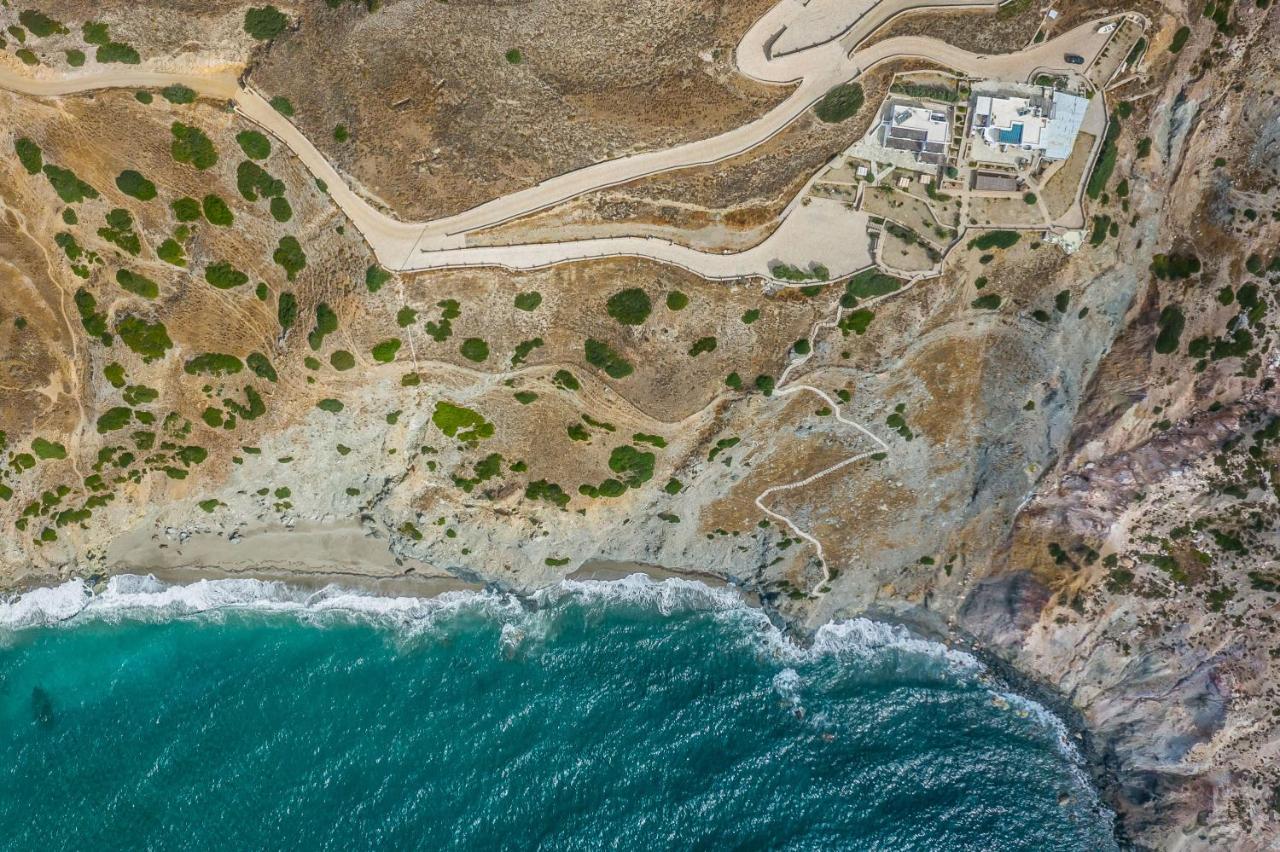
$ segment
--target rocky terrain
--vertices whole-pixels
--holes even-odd
[[[1280,834],[1277,695],[1280,416],[1274,321],[1280,266],[1280,12],[1253,3],[1190,9],[1141,6],[1152,28],[1106,97],[1113,128],[1089,179],[1084,244],[1072,254],[1032,231],[996,248],[961,237],[935,276],[909,280],[874,274],[789,289],[751,278],[715,283],[658,263],[618,257],[518,274],[489,269],[390,274],[292,152],[219,102],[176,87],[33,99],[0,89],[0,583],[10,589],[124,571],[216,572],[538,588],[597,558],[710,573],[746,588],[798,629],[871,612],[999,658],[1080,715],[1119,836],[1141,848],[1269,848]],[[770,3],[303,3],[254,37],[240,5],[47,2],[35,18],[20,3],[1,8],[4,71],[73,73],[85,56],[161,68],[244,65],[249,84],[287,101],[293,119],[368,197],[405,219],[453,212],[588,162],[719,132],[759,114],[786,94],[735,75],[731,46]],[[576,225],[703,230],[687,243],[732,245],[733,232],[766,232],[799,184],[870,125],[868,112],[836,125],[807,115],[763,147],[717,167],[656,175],[490,231],[495,242],[575,218]],[[1028,5],[1002,15],[963,14],[968,43],[1035,35],[1043,10]],[[956,25],[953,14],[900,17],[886,29],[943,35]],[[893,67],[863,80],[869,103],[878,103]],[[1063,6],[1063,20],[1086,19],[1097,3]]]

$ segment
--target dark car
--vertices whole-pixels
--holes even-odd
[[[1064,55],[1064,59],[1068,64],[1077,65],[1081,65],[1085,64],[1085,58],[1079,55],[1069,53]]]

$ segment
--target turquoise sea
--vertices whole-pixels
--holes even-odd
[[[307,592],[255,581],[223,580],[169,588],[150,578],[118,577],[96,596],[77,583],[27,593],[0,606],[0,849],[663,849],[1112,850],[1109,814],[1098,805],[1059,722],[1035,704],[1003,691],[974,659],[884,625],[858,620],[826,626],[810,644],[795,644],[732,594],[678,579],[655,583],[639,576],[613,583],[566,583],[523,601],[494,593],[452,593],[433,599],[381,598],[333,589]]]

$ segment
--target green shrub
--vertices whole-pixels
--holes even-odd
[[[467,443],[492,437],[494,433],[494,426],[478,413],[472,410],[442,400],[437,402],[432,415],[432,423],[447,436]]]
[[[283,331],[286,331],[292,327],[296,321],[298,310],[298,304],[295,296],[290,292],[282,292],[279,298],[277,314],[278,321]]]
[[[1017,231],[1005,230],[993,230],[985,233],[969,241],[968,247],[984,251],[995,248],[1008,249],[1019,241],[1020,235]]]
[[[68,30],[62,23],[38,11],[28,9],[19,13],[18,18],[19,22],[36,36],[42,38],[57,34],[68,34]]]
[[[271,98],[269,102],[274,109],[281,114],[287,117],[292,117],[295,113],[294,108],[290,101],[285,96],[276,95]]]
[[[348,128],[342,124],[335,125],[333,132],[334,140],[340,143],[347,141],[350,136]]]
[[[274,6],[270,5],[260,8],[251,8],[246,11],[244,19],[244,30],[257,40],[269,40],[275,38],[284,30],[288,23],[287,17]]]
[[[406,306],[399,309],[396,316],[397,325],[402,328],[406,328],[414,323],[417,319],[418,313],[415,309]]]
[[[696,357],[701,354],[714,351],[717,347],[717,339],[713,336],[708,336],[697,339],[687,353],[691,357]]]
[[[177,221],[184,223],[198,221],[202,215],[200,202],[193,198],[187,197],[182,197],[171,202],[171,208]]]
[[[590,338],[584,342],[584,351],[586,362],[602,370],[613,379],[621,379],[631,375],[634,371],[633,366],[604,343]]]
[[[1155,343],[1155,351],[1160,354],[1173,354],[1179,349],[1180,338],[1185,326],[1185,318],[1180,308],[1176,305],[1168,305],[1162,311],[1158,320],[1158,326],[1160,330]]]
[[[271,215],[276,221],[281,223],[289,221],[292,217],[293,213],[291,206],[285,197],[281,196],[271,198],[269,207]]]
[[[243,364],[239,358],[228,354],[220,353],[204,353],[188,360],[184,366],[184,370],[187,374],[194,375],[228,376],[240,373],[243,368]]]
[[[682,310],[688,305],[689,299],[687,295],[680,291],[673,291],[668,294],[666,301],[667,308],[672,311],[678,311]]]
[[[281,238],[273,255],[273,260],[285,270],[287,279],[292,282],[298,273],[306,266],[306,256],[296,238],[290,235]]]
[[[487,343],[483,339],[477,338],[468,338],[460,345],[460,351],[463,356],[469,360],[478,363],[485,361],[489,355],[489,349]]]
[[[775,379],[771,376],[763,374],[757,376],[754,382],[756,388],[766,396],[771,396],[776,385]]]
[[[330,359],[331,366],[338,371],[346,371],[355,367],[356,362],[353,354],[344,350],[337,350],[331,354]]]
[[[532,351],[544,345],[544,341],[540,336],[535,338],[523,341],[516,346],[511,358],[511,366],[515,367],[525,362]]]
[[[761,315],[760,309],[749,309],[742,314],[740,319],[742,323],[750,325],[757,321]]]
[[[21,164],[29,174],[35,175],[41,172],[43,165],[42,149],[28,137],[18,137],[15,141],[15,150]]]
[[[523,60],[522,52],[516,48],[511,48],[506,51],[504,55],[506,60],[509,64],[516,65],[521,64]]]
[[[339,413],[345,408],[344,404],[339,400],[331,398],[322,399],[316,403],[316,407],[322,410],[332,413]]]
[[[86,56],[84,52],[78,49],[69,49],[64,51],[67,63],[72,67],[82,67],[86,60]]]
[[[1112,222],[1109,215],[1094,215],[1092,231],[1090,238],[1090,245],[1095,247],[1100,245],[1105,241],[1108,229]]]
[[[227,227],[233,224],[234,216],[226,203],[218,195],[208,194],[203,198],[202,207],[204,216],[211,224],[223,227]]]
[[[338,329],[338,319],[335,312],[327,303],[321,302],[316,305],[316,320],[315,325],[308,336],[308,344],[313,351],[319,351],[322,347],[324,338]]]
[[[220,261],[207,267],[205,271],[205,280],[217,289],[230,289],[247,283],[249,277],[226,261]]]
[[[47,163],[43,166],[42,171],[61,200],[66,204],[78,203],[87,199],[97,199],[99,195],[98,191],[88,184],[78,178],[74,172]]]
[[[75,304],[83,326],[88,334],[97,339],[105,346],[111,346],[113,338],[107,329],[105,314],[96,311],[96,299],[83,288],[79,288],[74,295],[73,300]]]
[[[114,388],[123,388],[126,384],[125,372],[123,366],[116,362],[104,366],[103,375]]]
[[[245,130],[238,133],[235,138],[246,156],[254,160],[264,160],[270,155],[272,148],[268,137],[260,132],[253,130]]]
[[[393,273],[383,269],[377,265],[371,265],[366,268],[365,280],[366,286],[369,292],[374,293],[378,291],[383,285],[393,277]]]
[[[132,169],[126,169],[115,178],[115,184],[123,193],[133,197],[140,201],[150,201],[156,197],[156,185]]]
[[[860,336],[864,334],[875,316],[874,312],[865,308],[859,308],[842,317],[839,323],[839,327],[845,336],[852,332]]]
[[[33,66],[39,64],[39,60],[36,54],[31,50],[27,48],[22,48],[15,51],[15,56],[26,65]]]
[[[132,411],[129,407],[119,406],[108,409],[96,420],[96,429],[99,434],[105,434],[122,428],[128,424],[132,418]]]
[[[742,380],[740,375],[735,371],[726,376],[725,381],[726,386],[727,386],[734,390],[740,390],[742,386]]]
[[[44,460],[53,460],[64,459],[68,456],[65,446],[57,442],[52,442],[41,437],[37,437],[32,441],[31,446],[33,452],[37,458]]]
[[[90,44],[101,46],[106,45],[109,41],[108,24],[99,22],[90,22],[88,21],[82,24],[82,33],[84,41]]]
[[[1191,29],[1187,26],[1181,26],[1175,33],[1168,47],[1169,52],[1174,53],[1178,53],[1183,49],[1191,34]]]
[[[170,264],[180,267],[186,267],[187,263],[185,252],[182,245],[172,238],[166,240],[157,247],[156,251],[157,257]]]
[[[855,82],[849,82],[837,86],[828,91],[815,107],[815,113],[820,120],[827,123],[836,123],[843,122],[857,113],[864,103],[864,94],[861,85]]]
[[[532,501],[537,500],[548,502],[562,509],[569,503],[570,498],[559,485],[543,479],[529,482],[525,489],[525,498]]]
[[[1114,170],[1118,157],[1118,148],[1117,141],[1121,128],[1121,123],[1118,116],[1113,115],[1107,129],[1099,155],[1086,185],[1086,193],[1090,199],[1097,199],[1103,191]]]
[[[561,369],[556,372],[552,378],[553,384],[562,389],[575,392],[580,390],[580,383],[572,373],[567,370]]]
[[[876,268],[871,268],[858,273],[846,282],[845,292],[841,300],[841,305],[846,308],[852,308],[856,306],[858,299],[880,297],[896,291],[901,288],[903,282],[899,279],[880,272]]]
[[[523,405],[529,404],[536,400],[538,396],[535,392],[529,391],[519,391],[514,393],[514,398]]]
[[[146,364],[163,357],[173,344],[163,323],[159,321],[152,323],[135,316],[127,316],[118,322],[116,330],[122,341],[129,349],[139,355]]]
[[[98,47],[95,53],[96,62],[104,64],[116,63],[136,65],[140,63],[140,56],[132,46],[124,43],[110,42]]]
[[[165,87],[160,92],[163,97],[171,103],[180,105],[193,103],[196,99],[197,95],[194,90],[182,84],[175,83]]]
[[[141,243],[139,235],[133,231],[133,219],[129,211],[123,208],[114,208],[105,215],[107,227],[98,229],[97,234],[104,239],[116,245],[124,251],[136,257],[141,251]]]
[[[517,309],[528,312],[534,311],[542,302],[542,295],[537,291],[530,291],[517,294],[514,299],[514,304]]]
[[[147,299],[155,299],[158,295],[158,287],[155,282],[143,275],[124,269],[119,269],[116,274],[117,283],[125,290]]]
[[[200,171],[211,167],[217,162],[218,156],[212,141],[198,128],[175,121],[171,126],[172,141],[171,146],[172,157],[178,162],[191,165]]]
[[[608,462],[610,470],[621,477],[625,484],[636,489],[652,478],[655,458],[653,453],[639,450],[629,445],[623,445],[613,449]]]
[[[283,195],[285,186],[283,182],[275,178],[254,162],[246,160],[240,163],[237,168],[237,188],[245,199],[249,201],[255,201],[260,197],[269,198]]]
[[[640,325],[646,320],[651,311],[651,301],[646,292],[640,288],[629,288],[615,293],[607,299],[606,308],[607,313],[618,322],[625,325]]]
[[[993,310],[998,309],[1002,301],[1002,297],[998,294],[990,293],[972,300],[971,306],[976,309],[985,310]]]
[[[1153,274],[1161,280],[1178,280],[1187,278],[1201,271],[1201,263],[1198,257],[1193,253],[1175,252],[1170,254],[1158,254],[1154,255],[1150,268]]]
[[[374,360],[379,363],[389,363],[395,360],[397,354],[402,344],[400,340],[395,338],[390,338],[379,343],[372,348],[371,353]]]
[[[679,494],[683,487],[681,481],[673,477],[668,480],[663,489],[666,494],[673,495]]]
[[[278,382],[278,375],[275,369],[267,357],[261,353],[257,352],[253,352],[246,359],[246,364],[258,377],[273,383]]]

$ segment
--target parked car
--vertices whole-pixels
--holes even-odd
[[[1079,55],[1069,53],[1064,55],[1064,59],[1068,64],[1079,65],[1085,64],[1085,58]]]

